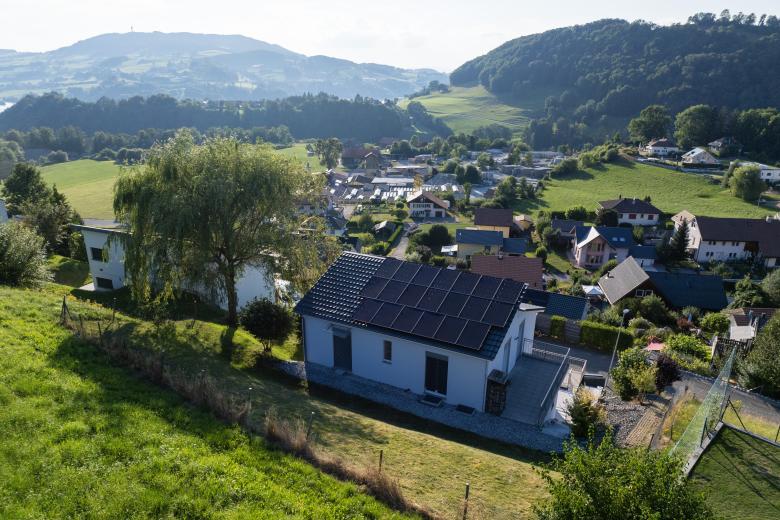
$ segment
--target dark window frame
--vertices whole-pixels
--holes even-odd
[[[107,255],[104,255],[104,249],[95,247],[90,247],[90,254],[91,260],[95,261],[106,262],[107,260]]]
[[[383,362],[388,363],[392,363],[392,351],[393,353],[392,345],[392,341],[388,340],[383,340]]]

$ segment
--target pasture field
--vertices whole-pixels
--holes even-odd
[[[50,185],[56,185],[58,190],[65,194],[68,200],[76,211],[83,217],[89,218],[112,219],[114,215],[112,206],[113,186],[121,171],[122,167],[111,161],[96,161],[88,159],[74,161],[41,167],[43,179]]]
[[[470,87],[451,87],[451,92],[434,94],[413,98],[422,103],[430,114],[441,119],[456,133],[463,132],[468,133],[481,126],[485,126],[496,123],[510,128],[514,134],[518,134],[526,128],[533,113],[544,107],[544,97],[530,94],[523,99],[515,101],[504,100],[487,91],[482,85]],[[408,104],[409,100],[404,100],[401,106]]]
[[[152,323],[117,314],[133,324],[124,332],[129,340],[145,349],[165,350],[165,356],[195,374],[204,369],[229,390],[243,392],[252,387],[252,422],[262,421],[269,409],[284,418],[305,420],[314,412],[317,447],[325,454],[345,461],[359,469],[376,466],[380,449],[384,451],[384,472],[398,481],[406,497],[446,518],[455,517],[461,505],[465,483],[471,483],[471,511],[481,511],[485,518],[507,519],[528,516],[534,503],[546,496],[546,487],[532,466],[548,458],[542,454],[489,441],[376,405],[355,397],[347,396],[319,387],[305,388],[278,375],[275,371],[253,366],[253,360],[262,347],[241,329],[233,332],[232,358],[223,348],[226,326],[215,323],[188,319],[174,322],[160,329]],[[52,345],[33,355],[45,365],[64,355],[58,344],[79,344],[78,355],[69,355],[69,363],[77,366],[80,377],[96,378],[95,372],[108,371],[109,375],[100,377],[101,386],[108,380],[119,392],[126,379],[113,377],[124,370],[107,367],[107,360],[96,354],[84,354],[90,348],[70,339],[67,332],[55,325],[63,295],[70,293],[70,288],[53,284],[42,292],[0,288],[1,316],[20,320],[28,328],[8,330],[0,345],[18,344],[19,356],[28,355],[38,343],[54,334]],[[345,518],[376,515],[384,519],[386,513],[369,513],[370,502],[353,487],[335,488],[328,483],[329,489],[353,490],[341,492],[355,497],[353,503],[344,505],[362,513],[341,516]],[[298,475],[290,474],[282,478],[290,493],[300,494],[300,507],[312,517],[327,518],[334,517],[311,510],[307,491],[297,489]],[[322,508],[328,507],[329,493],[319,487],[328,479],[300,463],[307,473],[302,477],[313,479],[311,493],[324,493]],[[133,411],[142,399],[129,390],[116,397],[116,407]],[[86,421],[70,402],[65,408],[52,411],[66,422]],[[170,413],[176,418],[167,420],[175,425],[190,425],[187,406]],[[281,357],[299,357],[291,344],[274,351]],[[193,489],[193,497],[205,490],[182,479],[181,488]],[[87,437],[83,451],[100,451],[101,446],[93,446]],[[6,355],[7,363],[0,359],[0,367],[7,371],[15,365]],[[23,344],[30,323],[37,333]],[[101,359],[99,370],[90,365],[92,357]],[[58,381],[49,371],[42,375],[43,380]],[[275,465],[288,458],[275,455],[270,458]],[[278,472],[295,471],[284,462]],[[158,415],[165,415],[158,409],[163,406],[155,401],[153,408]],[[0,496],[4,496],[3,477],[0,473]],[[142,484],[131,480],[132,488],[143,489]],[[36,394],[40,400],[50,400],[53,396]],[[257,458],[268,461],[270,456],[262,453]],[[73,300],[74,309],[86,304]],[[164,461],[156,460],[158,467],[166,468]],[[20,508],[26,501],[18,498],[16,503]],[[157,387],[150,386],[154,391],[169,395]],[[87,361],[73,361],[83,354]],[[112,439],[112,444],[123,445],[118,439]],[[144,474],[139,468],[135,474],[142,478]],[[218,471],[209,465],[204,471]],[[139,422],[147,418],[139,412]],[[24,450],[22,443],[13,450]],[[231,468],[239,463],[230,460]],[[95,460],[99,468],[104,461]],[[85,479],[97,477],[82,474]],[[3,455],[0,449],[0,467]]]
[[[747,520],[765,520],[778,517],[780,513],[780,448],[769,443],[762,441],[740,431],[724,427],[702,455],[692,472],[690,478],[693,485],[707,494],[709,504],[719,518]]]
[[[653,204],[665,213],[674,214],[685,209],[696,215],[727,217],[761,218],[774,213],[772,209],[743,201],[734,196],[726,189],[709,181],[706,177],[695,174],[679,172],[623,160],[616,163],[600,165],[563,178],[556,178],[545,182],[545,189],[537,200],[522,200],[515,209],[520,212],[534,212],[540,210],[562,211],[574,206],[582,205],[589,210],[595,210],[598,201],[618,198],[618,196],[643,198],[650,195]]]

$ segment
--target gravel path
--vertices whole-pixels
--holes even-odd
[[[645,414],[646,407],[632,401],[624,401],[615,393],[610,388],[604,388],[601,399],[607,414],[607,423],[613,427],[615,440],[617,444],[623,446],[627,445],[627,440],[629,436]]]
[[[339,372],[329,368],[312,364],[305,366],[303,362],[279,362],[278,368],[288,374],[299,379],[303,379],[347,393],[356,395],[410,414],[474,433],[484,437],[545,452],[562,452],[563,438],[546,434],[535,427],[486,413],[476,412],[471,416],[457,411],[454,406],[446,405],[436,408],[420,403],[417,395],[391,386],[362,378],[353,374]]]

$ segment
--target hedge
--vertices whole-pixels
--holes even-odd
[[[632,333],[626,329],[620,329],[617,327],[600,323],[588,321],[582,321],[581,326],[580,343],[584,345],[596,348],[600,350],[611,351],[615,344],[616,338],[619,330],[621,330],[618,348],[622,350],[633,346],[634,337]]]
[[[550,326],[550,335],[554,338],[560,339],[564,339],[566,319],[561,316],[555,315],[551,317]]]

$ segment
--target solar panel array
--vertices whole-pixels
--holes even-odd
[[[524,284],[513,280],[484,276],[469,272],[444,269],[387,258],[364,287],[361,294],[363,300],[352,316],[353,320],[476,350],[480,349],[492,328],[501,328],[505,327],[524,289]]]

